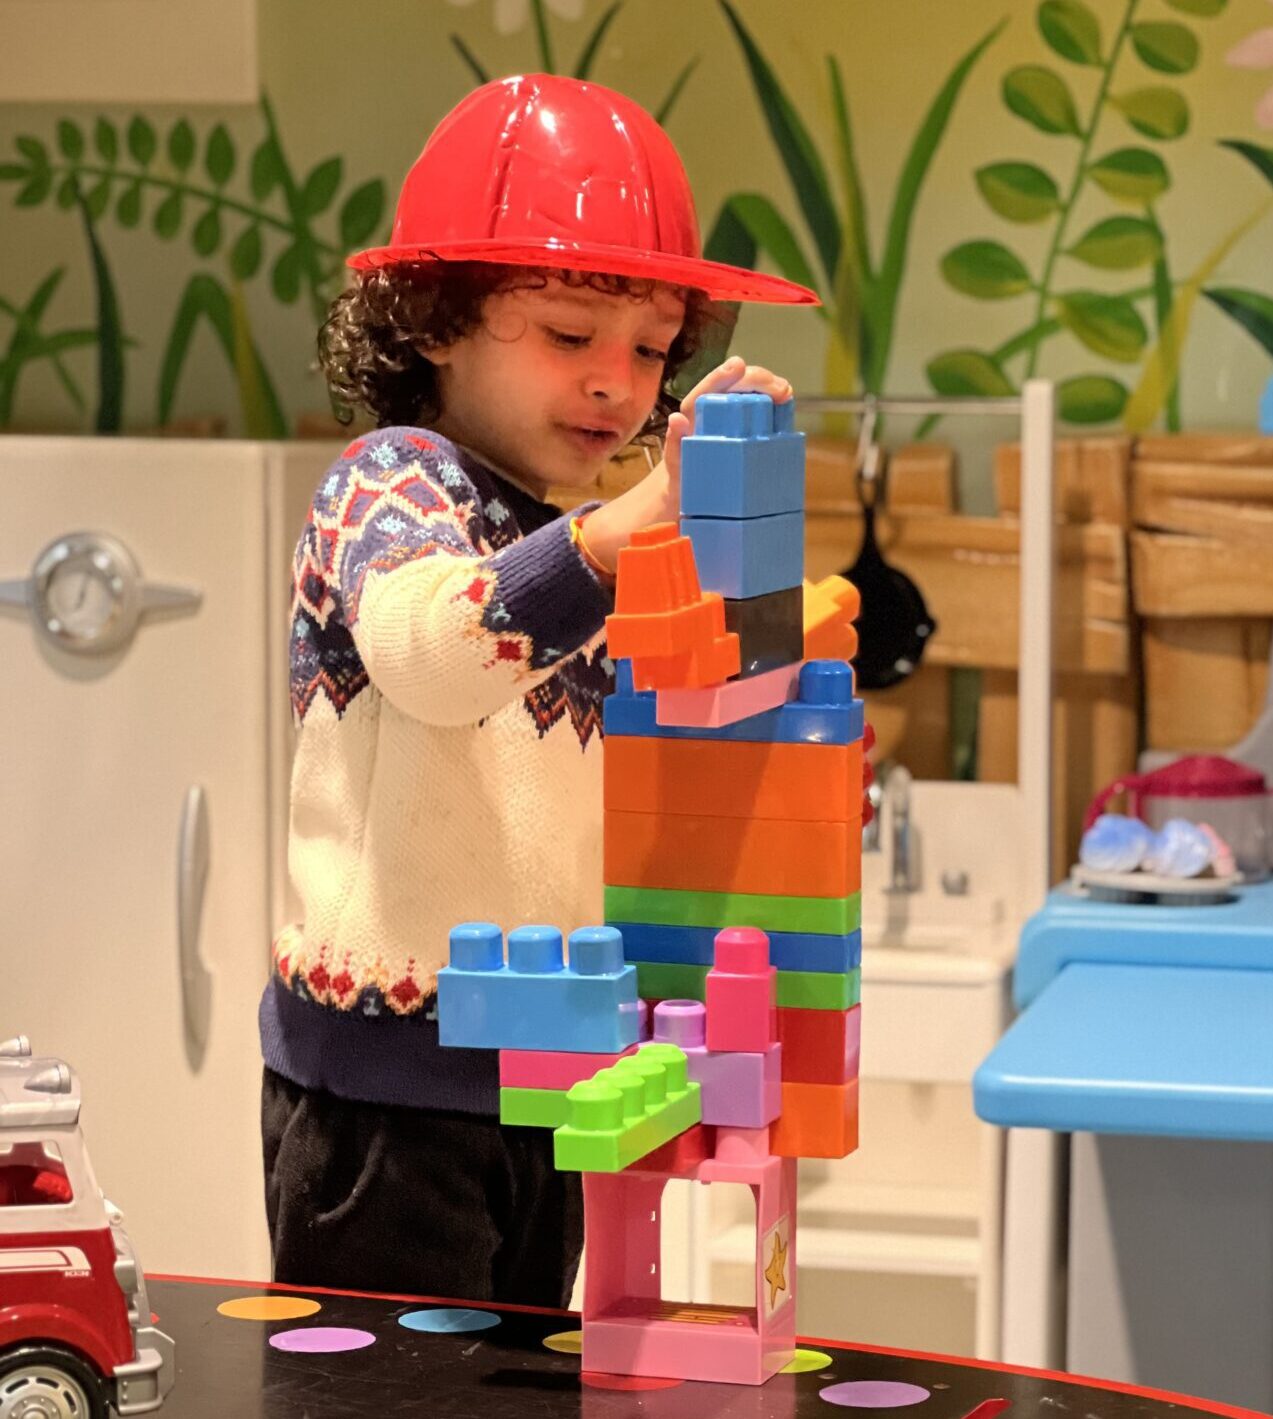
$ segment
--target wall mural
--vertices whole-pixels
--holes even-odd
[[[884,389],[898,341],[918,207],[954,116],[978,86],[996,87],[1005,117],[978,136],[985,150],[967,175],[968,210],[979,210],[985,233],[950,246],[938,259],[950,309],[923,317],[934,335],[920,366],[939,393],[1009,394],[1061,355],[1061,416],[1073,424],[1179,428],[1185,416],[1182,359],[1204,304],[1223,314],[1273,357],[1273,294],[1223,277],[1226,258],[1273,211],[1273,149],[1239,134],[1219,140],[1215,162],[1238,165],[1251,178],[1249,207],[1196,202],[1196,222],[1207,224],[1205,256],[1186,266],[1160,206],[1195,118],[1182,81],[1202,63],[1212,25],[1230,0],[1046,0],[970,30],[929,95],[907,91],[909,145],[886,187],[865,183],[859,156],[873,116],[871,98],[851,93],[840,54],[822,56],[823,91],[795,94],[778,72],[785,25],[742,0],[714,0],[713,53],[733,56],[732,98],[754,104],[776,153],[786,191],[756,191],[745,181],[703,216],[708,256],[749,266],[761,261],[818,290],[825,305],[798,318],[819,331],[825,390],[844,393]],[[157,365],[151,423],[164,426],[180,408],[184,372],[195,338],[209,333],[231,371],[241,432],[251,437],[287,437],[298,412],[284,392],[297,383],[268,368],[257,333],[280,307],[296,307],[307,335],[295,358],[310,364],[313,329],[344,278],[343,255],[384,235],[389,197],[386,180],[335,155],[298,168],[269,97],[261,97],[255,140],[237,145],[225,123],[212,117],[33,118],[0,159],[0,187],[13,201],[7,239],[23,241],[22,213],[39,208],[64,213],[68,236],[57,261],[25,290],[0,294],[0,429],[20,419],[25,372],[46,365],[64,396],[64,428],[110,433],[124,427],[125,392],[142,339]],[[449,33],[450,59],[475,84],[491,75],[481,41],[525,44],[521,65],[593,78],[623,88],[665,120],[694,93],[702,52],[681,52],[665,76],[632,74],[612,57],[636,9],[622,0],[448,0],[467,28]],[[189,267],[178,290],[120,289],[110,253],[142,229],[189,250]],[[971,302],[996,302],[1019,314],[1019,329],[993,344],[949,343],[949,334],[980,326]],[[1223,56],[1234,69],[1273,68],[1273,26],[1251,32]],[[1007,25],[1031,27],[1036,54],[1027,63],[996,60]],[[91,308],[68,310],[63,283],[72,258],[90,275]],[[129,330],[129,311],[168,309],[145,337]],[[1253,97],[1252,124],[1273,128],[1273,90]],[[1022,159],[1017,134],[1048,139],[1048,161]],[[1043,257],[1023,255],[1013,228],[1044,232]],[[1071,374],[1076,349],[1090,364]],[[869,208],[887,215],[873,228]]]

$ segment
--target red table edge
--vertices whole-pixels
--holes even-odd
[[[1087,1376],[963,1357],[809,1337],[799,1337],[801,1344],[829,1349],[945,1363],[999,1373],[1020,1375],[1151,1399],[1233,1419],[1271,1419],[1263,1412],[1173,1392]],[[150,1273],[147,1280],[227,1287],[456,1306],[471,1309],[578,1318],[576,1313],[553,1308],[393,1293],[367,1292],[236,1279]]]

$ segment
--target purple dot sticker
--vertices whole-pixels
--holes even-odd
[[[458,1333],[484,1330],[500,1325],[500,1316],[488,1311],[460,1308],[435,1308],[410,1311],[399,1318],[399,1324],[411,1330],[432,1333]]]
[[[370,1332],[359,1329],[340,1327],[307,1327],[284,1331],[270,1336],[270,1346],[279,1350],[298,1353],[321,1354],[339,1353],[363,1349],[375,1344],[376,1337]]]
[[[917,1385],[898,1382],[868,1380],[847,1382],[830,1386],[820,1391],[820,1399],[837,1406],[873,1409],[898,1408],[919,1403],[930,1398],[930,1390]]]

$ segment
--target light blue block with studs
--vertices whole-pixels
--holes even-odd
[[[729,599],[744,599],[802,585],[804,573],[804,515],[802,511],[750,518],[682,517],[679,527],[683,535],[690,537],[701,588]]]
[[[767,394],[702,394],[695,403],[695,430],[681,444],[681,516],[748,519],[804,510],[805,500],[805,436],[794,429],[794,401],[775,404]]]
[[[450,932],[450,964],[437,973],[439,1038],[441,1045],[477,1048],[619,1053],[638,1041],[640,1018],[635,967],[624,962],[622,939],[618,930],[603,926],[583,928],[570,934],[568,967],[563,961],[562,932],[551,926],[523,926],[508,933],[506,962],[503,937],[498,925],[478,922],[458,925]]]

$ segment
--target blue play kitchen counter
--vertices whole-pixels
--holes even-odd
[[[1068,1263],[1064,1366],[1069,1370],[1144,1384],[1158,1384],[1273,1411],[1273,882],[1264,882],[1209,906],[1098,902],[1067,886],[1054,891],[1022,932],[1013,993],[1020,1015],[974,1075],[975,1110],[985,1121],[1013,1129],[1045,1129],[1068,1136]]]

